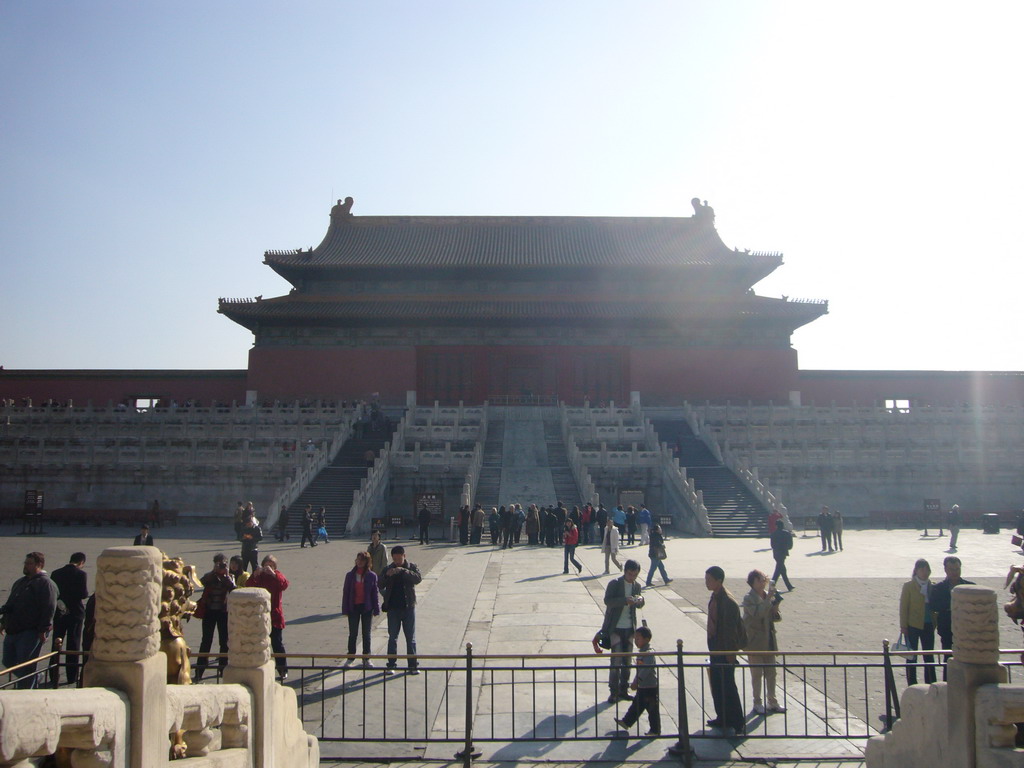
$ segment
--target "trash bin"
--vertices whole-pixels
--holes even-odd
[[[983,533],[988,534],[998,534],[1000,529],[999,526],[999,519],[998,514],[992,513],[986,513],[981,516],[981,525]]]

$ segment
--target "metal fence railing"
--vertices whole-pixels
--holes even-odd
[[[531,655],[475,654],[470,643],[462,655],[397,656],[395,675],[384,674],[388,657],[288,654],[289,684],[295,689],[305,728],[323,742],[416,744],[449,743],[458,749],[457,757],[469,762],[483,743],[592,741],[643,737],[648,718],[626,731],[616,721],[624,716],[629,701],[607,702],[609,663],[630,654]],[[892,653],[886,641],[881,652],[778,652],[776,656],[777,696],[783,712],[759,714],[752,712],[751,665],[742,653],[734,672],[746,723],[744,735],[703,728],[715,716],[707,652],[687,652],[679,640],[675,650],[657,653],[661,731],[651,737],[664,741],[688,764],[693,758],[696,739],[744,739],[749,754],[752,742],[778,740],[819,740],[807,750],[820,758],[847,756],[870,737],[886,731],[899,716],[899,695],[905,685],[905,665],[916,664],[920,683],[932,678],[942,681],[947,651],[930,651],[934,658],[928,665],[921,664],[923,654]],[[59,650],[0,672],[0,689],[30,686],[56,688],[70,653]],[[220,682],[219,654],[193,654],[193,665],[201,655],[208,661],[204,683]],[[1001,651],[1011,680],[1020,674],[1020,650]],[[830,756],[826,740],[841,746]],[[416,675],[407,671],[410,664],[416,665]]]

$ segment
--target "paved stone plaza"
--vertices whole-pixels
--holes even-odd
[[[458,547],[443,541],[426,546],[401,540],[424,575],[417,611],[418,650],[422,654],[461,654],[470,641],[476,654],[575,654],[587,665],[594,659],[589,642],[602,620],[603,557],[595,546],[582,546],[576,555],[585,566],[581,576],[562,574],[562,550],[523,546],[504,551],[488,546]],[[783,651],[880,651],[882,638],[896,639],[898,593],[919,556],[931,561],[934,579],[940,579],[949,537],[923,536],[920,531],[846,531],[843,552],[822,555],[818,538],[798,535],[788,566],[796,590],[785,596],[778,640]],[[673,651],[678,637],[689,651],[704,651],[705,568],[715,563],[726,569],[726,584],[739,599],[746,592],[745,575],[754,566],[770,573],[774,564],[764,539],[669,539],[667,567],[674,583],[649,590],[644,615],[654,632],[654,646],[660,651]],[[264,542],[261,553],[275,553],[292,586],[285,595],[285,646],[294,654],[339,654],[345,651],[348,623],[339,615],[343,574],[351,568],[358,542],[337,539],[303,551],[294,539],[287,543]],[[385,682],[380,669],[338,674],[326,680],[325,728],[343,725],[362,714],[342,692],[358,691],[370,723],[377,717],[375,697],[391,695],[389,708],[403,710],[411,732],[460,731],[464,677],[450,675],[451,702],[445,702],[444,667],[459,669],[460,661],[423,662],[428,672],[416,679],[401,675]],[[610,739],[569,742],[514,741],[477,743],[485,761],[504,763],[532,761],[643,763],[663,761],[671,741],[616,738],[604,677],[598,675],[587,700],[575,703],[593,719],[580,731]],[[21,555],[34,549],[46,553],[48,571],[64,564],[75,549],[87,553],[86,571],[92,589],[96,557],[105,547],[130,543],[135,531],[127,527],[58,527],[39,537],[20,536],[9,526],[0,541],[8,573],[0,573],[0,594],[4,595],[20,573]],[[703,765],[731,765],[759,759],[780,766],[796,758],[812,758],[821,741],[752,738],[745,740],[695,739],[693,745]],[[1000,589],[1008,566],[1023,559],[1006,532],[995,536],[964,530],[959,540],[965,578]],[[154,530],[156,545],[207,570],[215,552],[235,552],[228,528],[181,526]],[[323,742],[322,755],[344,759],[450,760],[453,744]],[[504,704],[478,687],[475,696],[480,723],[501,732],[500,722],[514,720]],[[663,674],[661,685],[663,732],[676,732],[676,685],[675,674]],[[832,741],[824,755],[850,757],[844,765],[858,765],[861,742]],[[877,729],[885,706],[878,688],[868,692],[868,726]],[[687,678],[690,731],[698,730],[700,714],[693,676]],[[1001,647],[1020,648],[1020,631],[1003,616]],[[384,652],[387,632],[378,624],[373,633],[373,653]],[[647,569],[646,547],[626,547],[620,558],[633,556]],[[200,624],[193,621],[185,635],[193,651],[199,647]],[[419,707],[401,705],[405,692],[422,703]],[[306,719],[320,726],[319,702]],[[564,705],[550,712],[554,723],[564,715]],[[778,729],[782,716],[773,716],[766,727]],[[900,669],[895,676],[901,691],[906,681]],[[818,703],[837,694],[819,691]],[[789,718],[796,718],[791,697]],[[288,684],[301,686],[296,674]],[[413,685],[429,685],[422,693]]]

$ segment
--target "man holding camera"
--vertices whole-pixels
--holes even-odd
[[[614,654],[630,654],[634,648],[634,636],[638,625],[636,610],[645,604],[638,578],[642,566],[635,560],[626,560],[623,575],[611,581],[606,588],[604,599],[606,609],[602,628],[593,640],[595,651],[601,653],[600,641],[603,635],[607,639],[609,650]],[[623,655],[612,658],[610,663],[609,682],[610,695],[607,702],[612,703],[633,698],[629,693],[631,656]]]
[[[382,610],[387,613],[388,633],[388,659],[384,676],[394,676],[397,665],[397,645],[399,631],[403,632],[406,640],[406,653],[408,657],[408,675],[419,675],[418,664],[416,659],[415,620],[415,608],[416,602],[415,585],[420,583],[422,578],[418,567],[406,559],[404,547],[397,545],[391,549],[392,561],[384,571],[381,581],[381,588],[383,595]]]

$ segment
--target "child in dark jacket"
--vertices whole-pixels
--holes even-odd
[[[629,708],[623,717],[615,721],[617,725],[628,730],[637,722],[644,711],[648,714],[650,729],[644,736],[651,737],[659,737],[661,731],[659,701],[659,689],[657,659],[651,646],[652,632],[646,625],[637,628],[634,639],[637,650],[635,662],[636,676],[629,687],[635,692],[635,696]]]

